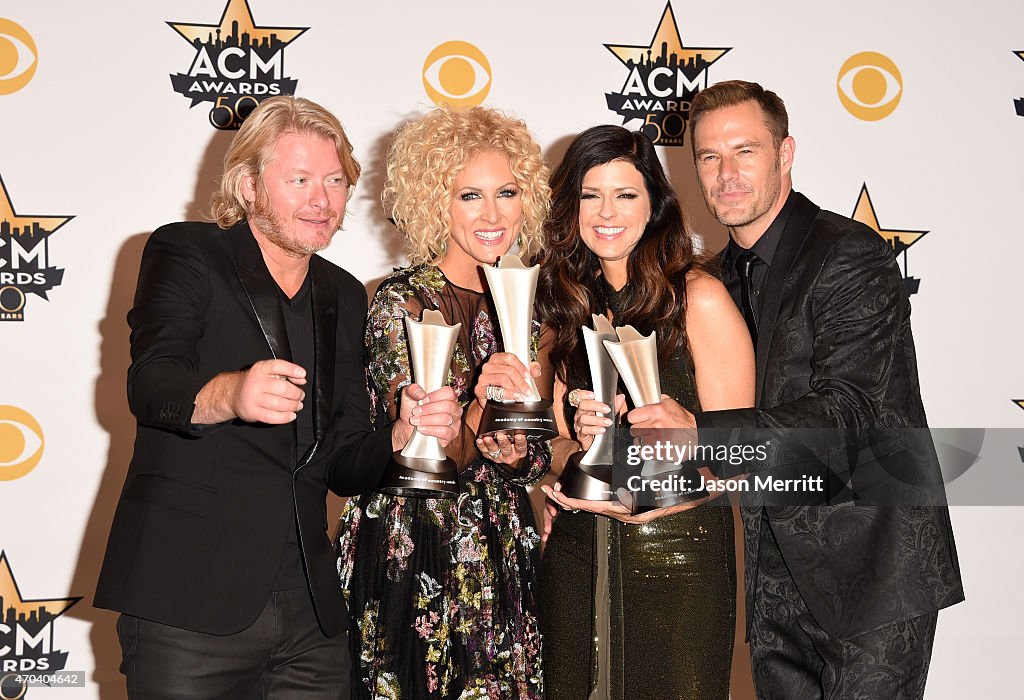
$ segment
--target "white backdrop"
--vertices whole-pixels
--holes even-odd
[[[215,130],[208,119],[211,103],[195,105],[172,89],[170,74],[187,73],[198,51],[167,23],[216,25],[229,0],[179,0],[161,3],[118,0],[88,6],[68,0],[29,3],[0,1],[0,176],[18,218],[74,216],[47,240],[49,265],[64,269],[63,280],[43,297],[27,294],[21,321],[0,321],[0,543],[21,600],[86,598],[49,624],[50,649],[67,653],[66,668],[86,672],[86,689],[31,689],[28,697],[122,698],[113,615],[89,607],[109,524],[131,452],[134,424],[124,399],[129,335],[126,323],[144,238],[163,222],[202,217],[231,132]],[[707,80],[754,79],[785,98],[796,143],[795,187],[826,208],[850,216],[865,184],[882,229],[928,231],[907,250],[908,272],[921,283],[912,301],[924,399],[933,427],[1024,428],[1024,383],[1018,359],[1024,338],[1018,311],[1024,246],[1021,206],[1024,123],[1013,102],[1024,95],[1024,6],[1016,0],[827,3],[806,1],[707,3],[677,0],[671,9],[684,47],[731,48],[706,70]],[[298,80],[296,93],[318,101],[341,116],[365,169],[344,226],[326,255],[371,286],[402,261],[401,246],[378,206],[383,148],[399,123],[433,105],[424,84],[424,62],[436,47],[457,39],[477,47],[489,66],[486,103],[526,119],[554,165],[572,136],[592,124],[622,122],[606,105],[605,94],[621,91],[630,72],[604,44],[648,46],[665,9],[664,0],[484,3],[437,0],[431,3],[249,0],[256,27],[309,27],[284,49],[283,76]],[[1013,536],[1024,527],[1024,507],[976,506],[952,508],[968,601],[941,614],[927,698],[1014,696],[1024,644],[1024,612],[1015,591],[1024,571]],[[886,118],[867,122],[846,111],[838,96],[839,70],[851,55],[878,51],[898,66],[897,106]],[[721,247],[725,232],[709,218],[697,191],[688,148],[666,147],[660,151],[708,248]],[[31,439],[16,408],[36,418],[43,436],[38,446]],[[14,597],[4,563],[0,562],[0,591],[6,609]],[[10,241],[0,251],[0,286],[13,265]],[[877,69],[861,76],[860,102],[868,101]],[[734,697],[751,697],[740,666]],[[0,297],[7,309],[22,292],[6,291]],[[18,465],[37,459],[36,466],[15,480]]]

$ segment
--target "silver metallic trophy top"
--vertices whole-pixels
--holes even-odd
[[[517,254],[501,255],[497,266],[482,266],[498,317],[504,350],[513,354],[525,365],[529,367],[535,293],[539,274],[539,264],[527,268]],[[541,399],[534,379],[528,374],[530,390],[522,403],[532,403]]]
[[[619,341],[604,340],[604,345],[620,375],[636,407],[659,403],[661,399],[660,381],[655,331],[645,337],[630,325],[615,328]]]
[[[440,310],[423,310],[419,323],[408,316],[404,318],[413,378],[428,394],[444,386],[461,323],[451,326],[446,324]],[[401,452],[403,457],[444,461],[447,457],[438,438],[421,435],[417,429]]]
[[[645,337],[630,325],[617,328],[618,342],[605,341],[604,345],[618,370],[636,408],[661,402],[661,392],[655,331]],[[694,468],[680,465],[672,460],[648,460],[643,463],[639,476],[643,478],[653,478],[668,473],[678,473],[685,476],[683,491],[657,491],[617,489],[619,500],[629,507],[633,514],[653,509],[694,501],[707,495],[706,490],[685,488],[686,482],[695,483],[698,475]]]
[[[603,343],[605,341],[614,342],[616,336],[614,328],[604,315],[592,315],[593,330],[585,326],[581,328],[583,334],[595,399],[610,406],[614,413],[616,391],[619,375]],[[611,464],[613,460],[613,431],[607,431],[596,436],[586,454],[580,459],[580,463],[589,466]]]

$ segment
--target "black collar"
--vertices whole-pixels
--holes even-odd
[[[314,372],[312,392],[315,397],[313,418],[315,436],[318,444],[326,433],[333,403],[334,371],[338,311],[337,306],[338,295],[333,277],[328,272],[329,265],[318,256],[311,256],[307,278],[312,299],[314,342]],[[244,219],[229,230],[236,256],[236,273],[251,306],[254,318],[263,332],[274,358],[292,361],[281,303],[282,292],[273,279],[264,261],[261,250],[247,223]],[[315,444],[302,463],[312,454]]]
[[[754,254],[769,267],[771,266],[781,239],[797,199],[792,190],[787,197],[786,201],[779,213],[767,229],[749,249]],[[746,250],[741,246],[731,236],[722,257],[723,269],[738,275],[736,268],[736,261],[739,255]]]

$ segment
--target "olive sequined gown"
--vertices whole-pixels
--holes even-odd
[[[736,578],[732,511],[727,502],[719,501],[637,526],[583,512],[558,514],[542,558],[541,576],[546,700],[728,700],[734,635]],[[699,410],[692,359],[685,347],[660,368],[661,390],[691,411]],[[616,292],[606,285],[604,290],[614,316],[629,292],[628,286]]]

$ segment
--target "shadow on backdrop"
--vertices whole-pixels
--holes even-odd
[[[71,586],[76,595],[84,595],[85,601],[70,610],[66,615],[91,623],[90,640],[95,661],[92,680],[97,684],[100,700],[124,700],[127,696],[123,678],[119,671],[121,652],[115,628],[117,613],[92,607],[92,601],[114,513],[132,455],[135,432],[135,420],[129,410],[126,392],[127,371],[130,363],[129,330],[126,317],[132,306],[143,249],[151,231],[129,235],[119,250],[115,261],[105,315],[99,323],[100,345],[100,368],[95,383],[94,407],[97,421],[110,438],[107,459],[83,534]],[[216,187],[222,170],[223,157],[235,132],[214,132],[200,163],[192,201],[181,214],[185,220],[205,220],[209,212],[209,199]],[[157,226],[167,222],[152,222]]]
[[[369,300],[372,298],[380,284],[393,269],[407,265],[404,238],[385,214],[381,200],[381,196],[386,178],[386,161],[393,134],[400,126],[422,114],[413,112],[405,115],[395,124],[393,129],[379,136],[368,149],[368,155],[362,163],[363,169],[357,191],[357,197],[366,203],[365,210],[370,213],[370,221],[353,222],[354,235],[365,236],[377,242],[379,247],[385,254],[383,262],[387,269],[386,274],[364,282]],[[346,243],[336,238],[335,245]],[[345,235],[344,230],[338,236]]]
[[[129,332],[126,316],[132,304],[143,248],[150,232],[130,235],[119,249],[115,263],[105,315],[98,324],[101,340],[99,373],[95,382],[94,408],[97,421],[109,437],[107,459],[83,533],[71,589],[86,598],[83,603],[68,611],[67,615],[91,623],[90,638],[95,664],[92,680],[96,683],[101,700],[121,700],[127,697],[123,679],[119,671],[121,652],[115,628],[117,613],[92,607],[92,600],[113,516],[131,457],[135,433],[135,421],[129,410],[126,395],[126,375],[130,363]]]
[[[723,249],[728,241],[728,233],[725,227],[717,221],[707,208],[697,178],[689,136],[687,134],[685,146],[661,148],[662,158],[669,178],[682,202],[687,225],[690,231],[699,236],[704,252],[714,255]]]

